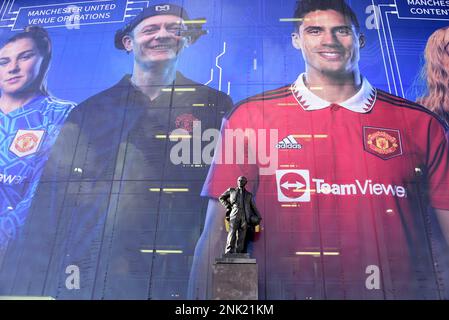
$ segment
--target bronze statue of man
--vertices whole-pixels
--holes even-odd
[[[245,249],[245,240],[248,226],[258,226],[261,220],[261,217],[256,207],[252,194],[245,189],[245,185],[247,184],[247,178],[243,176],[240,176],[237,181],[238,188],[230,188],[223,193],[219,198],[220,203],[227,208],[226,218],[229,222],[229,229],[225,251],[225,254],[238,253],[244,253]]]

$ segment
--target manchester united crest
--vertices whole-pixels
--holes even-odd
[[[38,152],[43,136],[45,132],[44,130],[18,130],[10,146],[9,150],[13,153],[19,157],[23,157]]]
[[[193,122],[195,121],[199,121],[196,117],[191,114],[181,114],[176,118],[175,123],[177,128],[186,130],[187,132],[192,133],[193,129]]]
[[[400,131],[395,129],[391,129],[371,127],[363,127],[364,141],[364,149],[368,152],[377,156],[385,160],[402,155],[402,145]]]

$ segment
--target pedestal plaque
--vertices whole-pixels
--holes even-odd
[[[219,258],[217,258],[213,266],[212,288],[213,287],[212,299],[217,300],[258,300],[258,269],[256,259],[249,258],[249,254],[227,254]]]

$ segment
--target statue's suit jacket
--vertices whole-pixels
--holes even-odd
[[[240,214],[238,204],[238,188],[229,188],[219,197],[219,201],[227,208],[226,216],[231,218],[231,220],[236,218]],[[255,204],[252,193],[251,193],[245,189],[244,198],[243,202],[245,210],[245,218],[248,223],[252,215],[256,215],[261,219],[260,214]]]

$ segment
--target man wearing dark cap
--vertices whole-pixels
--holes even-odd
[[[19,296],[25,292],[9,288],[27,288],[26,295],[49,295],[57,298],[166,299],[179,299],[185,297],[189,271],[195,243],[199,235],[204,218],[206,203],[199,196],[209,166],[200,153],[209,142],[202,141],[201,133],[209,128],[219,129],[223,115],[232,108],[232,101],[226,94],[190,80],[177,71],[177,65],[181,52],[204,34],[201,20],[190,20],[184,8],[170,4],[157,4],[146,8],[115,35],[115,46],[133,56],[134,63],[132,75],[125,75],[116,85],[89,98],[78,106],[66,122],[47,165],[42,183],[35,199],[35,213],[30,216],[34,221],[24,234],[29,234],[28,246],[11,248],[11,255],[2,268],[16,269],[21,278],[14,284],[8,272],[1,273],[5,286],[0,289]],[[66,289],[67,266],[78,266],[81,288],[76,290]],[[173,160],[172,148],[179,143],[186,145],[187,160],[180,163]],[[39,219],[39,210],[51,211],[53,220],[49,222]]]
[[[201,27],[201,20],[189,20],[187,13],[182,7],[170,4],[155,5],[145,9],[122,29],[117,31],[115,37],[115,45],[117,49],[125,51],[134,55],[134,64],[132,77],[125,79],[140,90],[146,96],[152,101],[161,96],[161,90],[169,86],[197,87],[199,84],[187,79],[176,71],[179,55],[185,48],[192,44],[202,35],[206,33]],[[194,102],[199,103],[197,95],[202,97],[217,96],[217,92],[205,86],[200,86],[204,92],[189,95]],[[229,102],[225,94],[219,97],[223,102],[225,108]],[[186,19],[189,24],[185,24]]]

